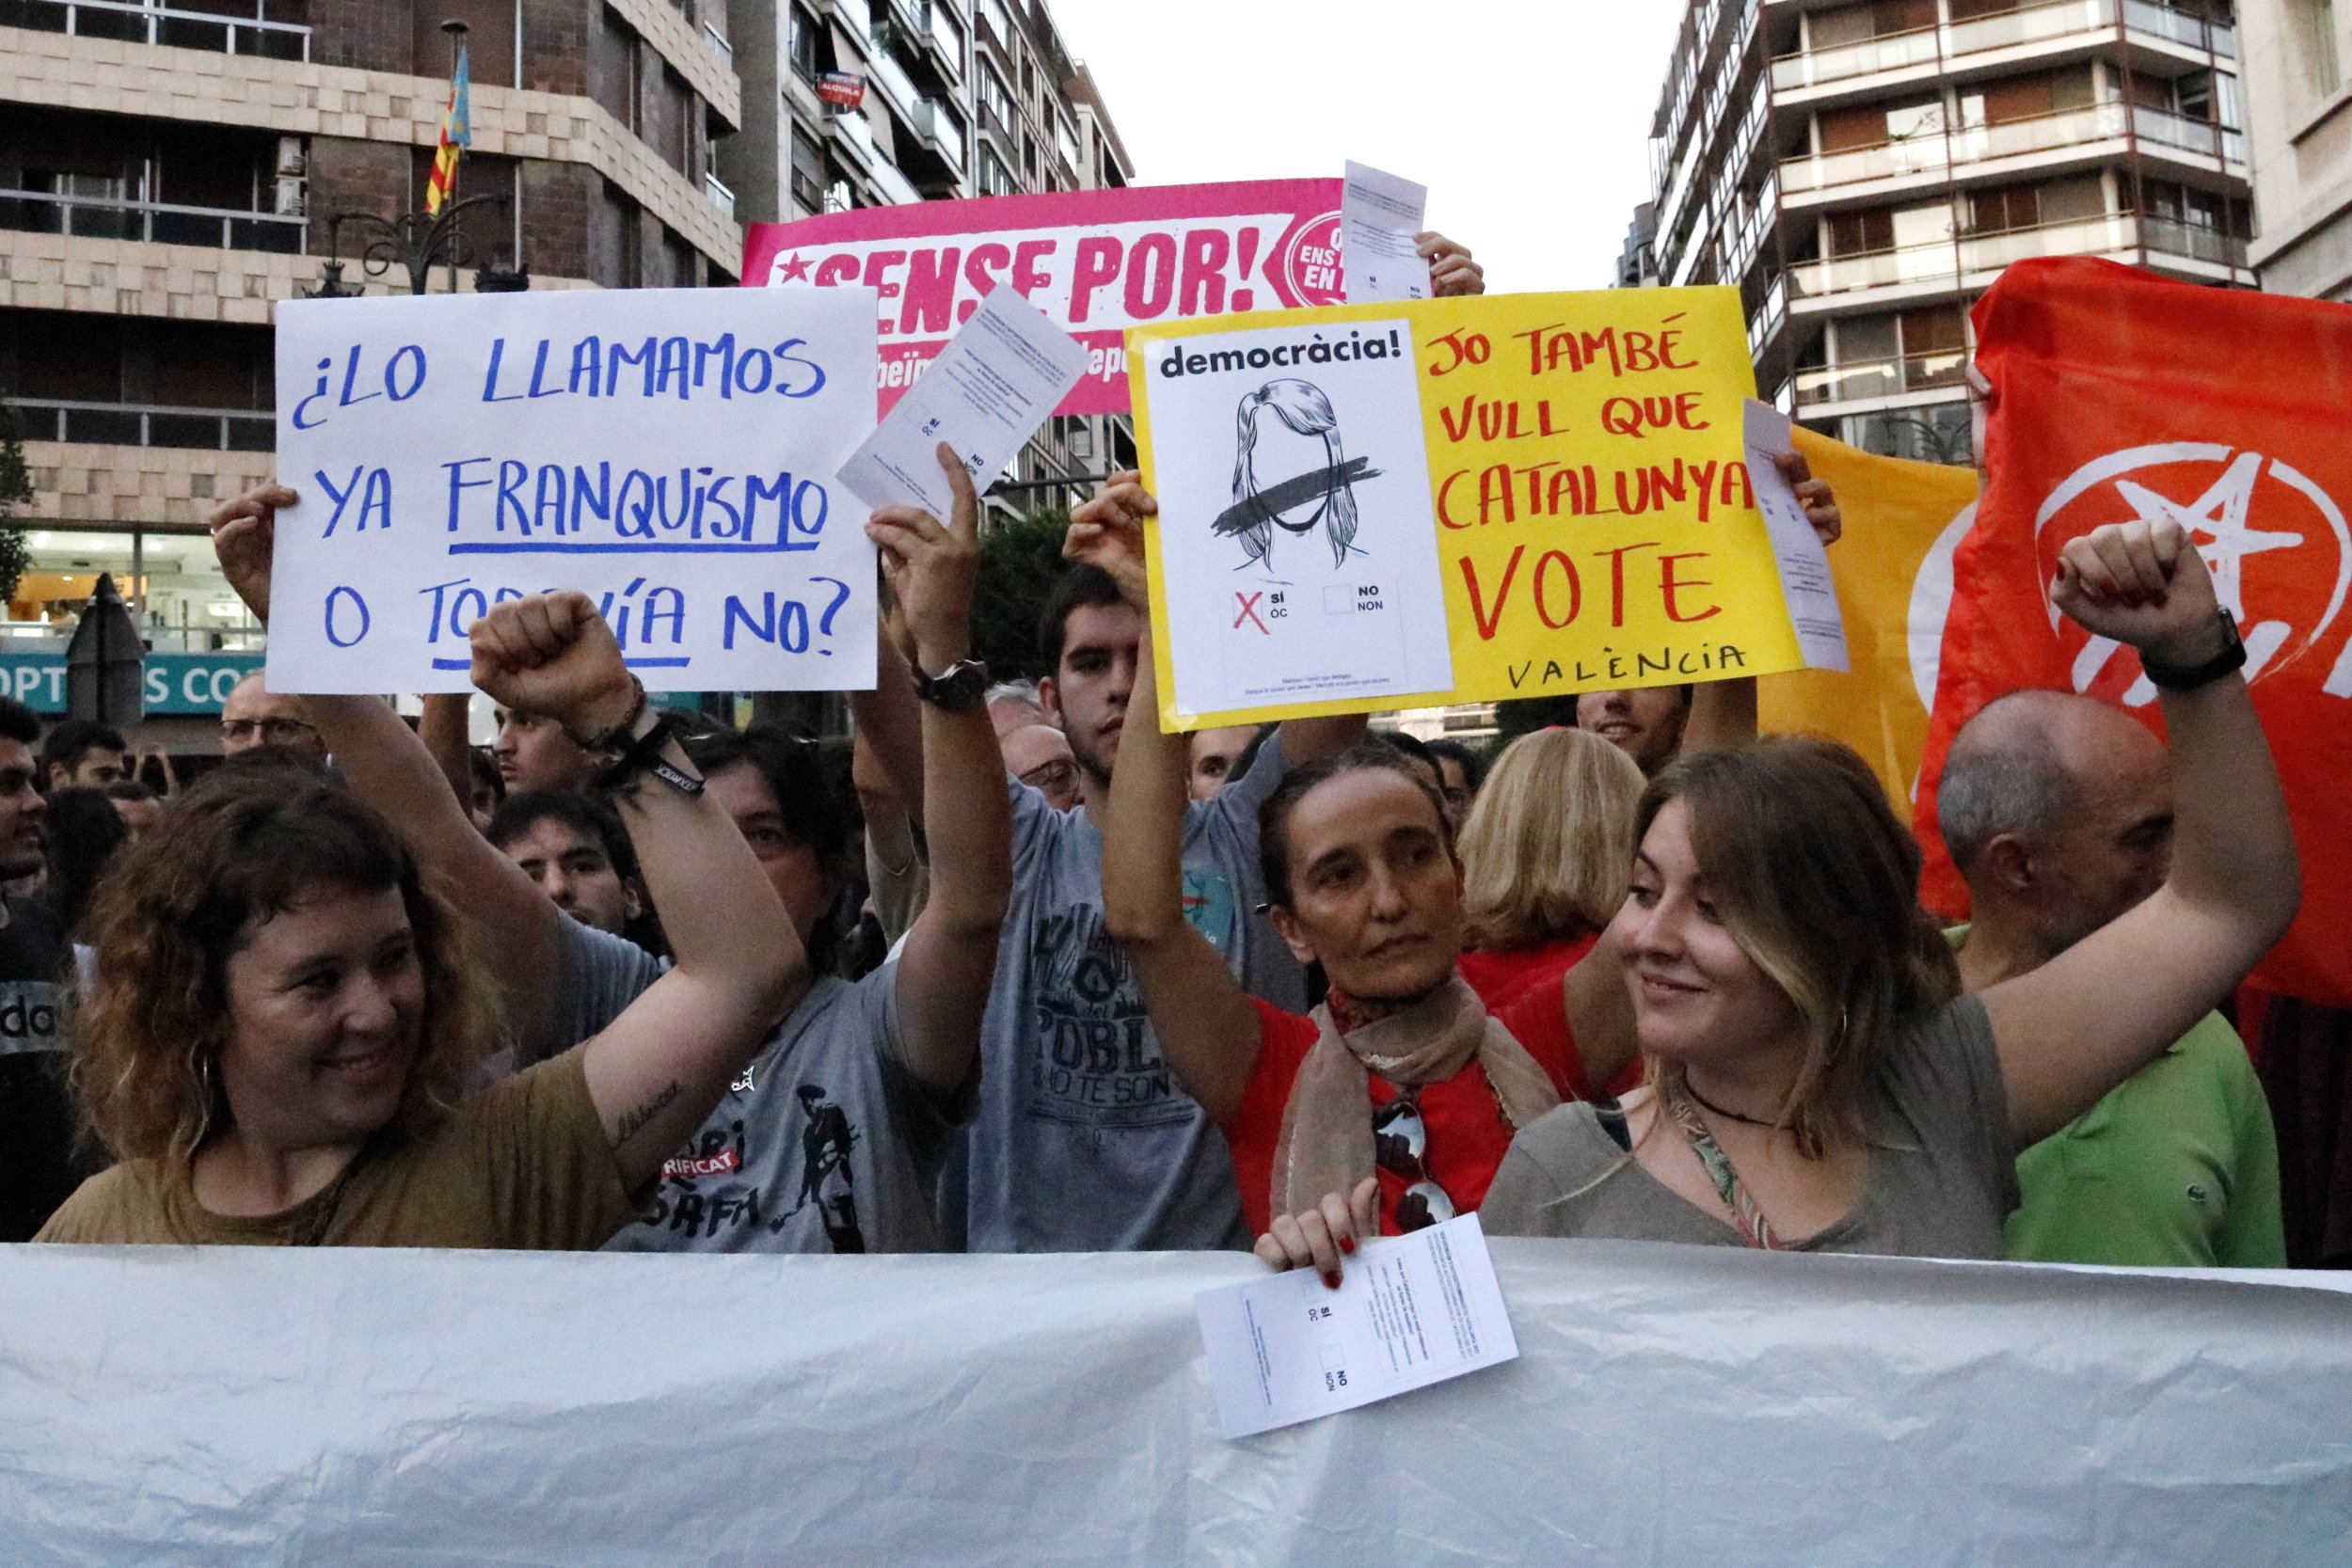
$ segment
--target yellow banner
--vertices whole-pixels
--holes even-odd
[[[1148,535],[1163,727],[1171,730],[1293,717],[1699,681],[1803,668],[1772,548],[1742,457],[1742,404],[1755,388],[1737,291],[1701,287],[1470,297],[1227,316],[1128,331],[1128,363],[1144,478],[1162,509]]]
[[[1759,722],[1765,733],[1818,732],[1843,741],[1870,762],[1895,803],[1908,804],[1919,770],[1949,589],[1951,551],[1966,523],[1954,524],[1978,495],[1978,476],[1968,468],[1880,457],[1800,428],[1794,439],[1817,477],[1831,482],[1845,518],[1844,538],[1827,553],[1845,622],[1851,673],[1801,670],[1759,682]]]

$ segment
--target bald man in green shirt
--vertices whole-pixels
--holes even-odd
[[[2024,690],[1989,703],[1955,737],[1938,789],[1938,827],[1972,894],[1973,924],[1951,932],[1964,986],[1973,992],[2035,968],[2140,902],[2165,879],[2173,810],[2164,748],[2146,728],[2104,703],[2069,693]],[[2016,1162],[2023,1201],[2007,1224],[2007,1255],[2014,1259],[2150,1266],[2285,1267],[2277,1149],[2270,1114],[2242,1040],[2218,1014],[2209,1014],[2166,1053],[2063,1130],[2023,1151]]]

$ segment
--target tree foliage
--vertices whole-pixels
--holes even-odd
[[[993,680],[1032,679],[1050,673],[1041,661],[1036,642],[1036,626],[1046,598],[1066,567],[1060,552],[1067,523],[1066,511],[1044,511],[1015,519],[993,521],[982,537],[973,611],[975,653],[987,663]]]
[[[23,424],[13,406],[0,400],[0,604],[14,598],[19,580],[30,565],[30,551],[24,531],[11,520],[17,507],[33,499],[33,490],[23,447]]]

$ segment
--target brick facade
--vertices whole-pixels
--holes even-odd
[[[228,124],[307,136],[430,147],[437,143],[445,83],[414,75],[177,50],[0,26],[0,99],[22,103]],[[585,164],[691,244],[730,277],[740,264],[742,230],[713,206],[705,193],[606,110],[579,97],[482,86],[471,92],[475,148],[491,154]],[[182,69],[167,73],[150,69],[150,55],[167,53]]]

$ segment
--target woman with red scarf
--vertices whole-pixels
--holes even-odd
[[[1612,975],[1588,1016],[1577,1004],[1578,986],[1553,984],[1539,1004],[1559,1014],[1533,1051],[1495,1019],[1459,969],[1465,936],[1462,873],[1441,800],[1389,746],[1366,745],[1291,771],[1261,810],[1261,869],[1270,917],[1300,963],[1320,961],[1331,987],[1326,1004],[1300,1017],[1251,998],[1184,915],[1181,839],[1186,787],[1186,740],[1158,731],[1156,685],[1147,647],[1138,671],[1104,823],[1105,920],[1136,973],[1166,1062],[1228,1136],[1247,1214],[1269,1262],[1311,1250],[1329,1275],[1355,1235],[1412,1229],[1476,1209],[1516,1131],[1583,1090],[1592,1072],[1610,1078],[1631,1057],[1629,1017]],[[1138,528],[1152,499],[1131,484],[1099,497],[1074,518],[1068,553],[1105,567],[1139,609],[1146,599]]]

